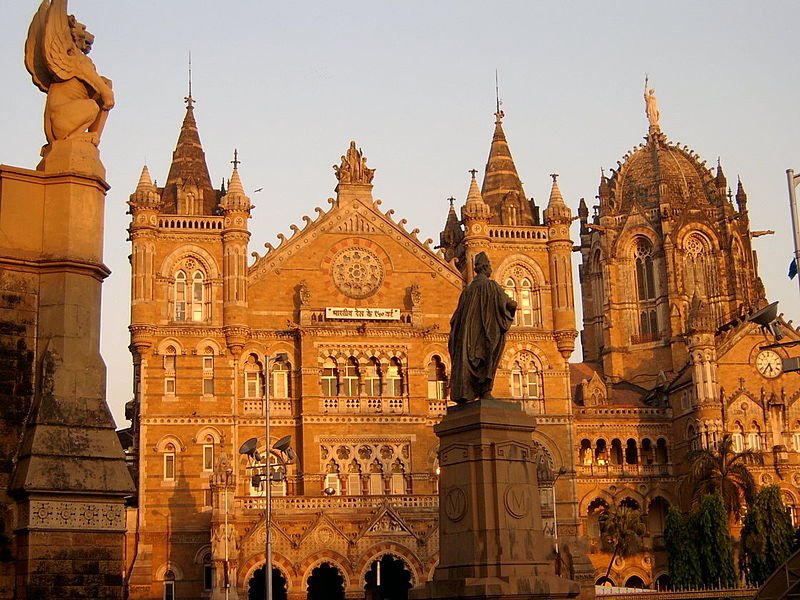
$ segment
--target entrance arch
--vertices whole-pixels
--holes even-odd
[[[307,600],[345,600],[345,582],[344,577],[338,568],[334,565],[328,562],[323,562],[313,569],[307,581]]]
[[[248,583],[248,600],[263,600],[265,597],[265,565],[252,572],[253,574]],[[282,572],[277,568],[273,566],[272,571],[272,596],[273,600],[288,600],[288,587],[286,578]]]
[[[364,578],[365,600],[408,600],[408,591],[411,587],[412,573],[403,559],[394,555],[387,553],[372,562]]]

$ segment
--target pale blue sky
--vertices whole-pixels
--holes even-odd
[[[647,128],[642,97],[644,73],[658,94],[662,128],[671,140],[688,144],[713,166],[719,155],[731,186],[739,173],[749,194],[752,228],[778,232],[754,241],[769,298],[779,300],[787,318],[798,318],[798,285],[785,277],[792,246],[785,169],[800,169],[798,102],[800,98],[800,47],[793,26],[797,2],[694,1],[566,2],[297,2],[169,0],[71,0],[70,9],[97,37],[92,55],[100,72],[113,80],[117,99],[100,150],[111,186],[106,205],[105,260],[114,273],[104,284],[102,351],[108,366],[108,401],[120,426],[124,404],[131,396],[131,360],[128,352],[129,282],[126,203],[145,161],[156,179],[164,182],[184,111],[188,52],[192,51],[197,120],[214,184],[230,175],[233,147],[239,148],[241,174],[247,190],[265,189],[254,195],[251,250],[259,250],[335,193],[332,165],[355,138],[376,171],[375,195],[400,218],[437,240],[451,194],[463,202],[468,186],[468,168],[484,168],[493,127],[495,69],[499,70],[507,137],[527,193],[543,204],[548,198],[551,171],[560,173],[559,186],[573,210],[582,196],[592,205],[602,167],[614,166],[626,151],[641,142]],[[38,5],[37,0],[0,0],[4,34],[0,40],[0,163],[34,168],[43,139],[40,120],[45,97],[31,84],[21,56],[28,25]]]

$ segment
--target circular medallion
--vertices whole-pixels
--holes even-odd
[[[467,501],[464,491],[458,487],[451,487],[448,491],[444,499],[444,511],[449,520],[456,522],[462,519],[466,515]]]
[[[359,247],[349,247],[337,253],[331,261],[331,275],[336,288],[349,298],[358,299],[369,297],[377,291],[383,281],[384,271],[380,258],[373,251]]]
[[[529,513],[532,502],[530,490],[528,487],[520,485],[510,485],[505,489],[504,501],[508,514],[517,519],[521,519]]]

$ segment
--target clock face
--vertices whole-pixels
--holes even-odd
[[[779,376],[782,372],[782,359],[777,353],[771,350],[763,350],[756,356],[756,368],[761,375],[767,378],[774,378]]]

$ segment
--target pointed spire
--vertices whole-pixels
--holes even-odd
[[[490,208],[483,200],[481,192],[478,187],[476,177],[477,169],[470,169],[471,176],[470,185],[465,204],[463,208],[463,216],[471,218],[488,220],[490,216]]]
[[[737,202],[738,208],[740,213],[745,213],[747,210],[747,195],[740,177],[737,177],[737,190],[735,198]]]
[[[571,211],[564,201],[557,182],[558,173],[549,174],[553,180],[548,204],[544,212],[545,222],[560,221],[571,221],[572,216]]]
[[[220,200],[220,207],[225,211],[230,211],[249,212],[252,207],[249,198],[246,194],[238,169],[240,162],[238,158],[238,150],[234,150],[234,158],[231,162],[233,165],[233,170],[227,184],[227,192]]]
[[[489,155],[487,162],[481,191],[483,199],[492,209],[492,223],[504,223],[504,218],[511,212],[503,210],[503,204],[514,206],[513,214],[519,215],[514,224],[529,226],[534,224],[531,208],[526,196],[511,154],[502,125],[502,121],[505,115],[498,105],[495,115],[495,128]]]
[[[144,165],[134,193],[130,197],[129,205],[142,208],[157,208],[160,203],[157,189],[153,182],[147,165]]]
[[[187,212],[210,215],[214,213],[217,203],[218,195],[212,184],[194,113],[194,101],[191,92],[185,99],[187,106],[186,113],[181,128],[170,168],[164,188],[162,200],[164,212],[170,213]],[[191,196],[191,202],[185,200]]]
[[[449,197],[449,209],[445,225],[443,230],[440,234],[440,245],[450,254],[464,236],[462,228],[454,207],[455,198]]]
[[[717,188],[723,192],[727,187],[727,180],[725,176],[721,164],[721,160],[718,156],[718,162],[717,166],[716,179]]]

